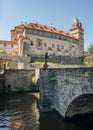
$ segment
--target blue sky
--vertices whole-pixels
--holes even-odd
[[[37,22],[37,20],[39,24],[48,25],[52,24],[52,26],[57,27],[55,28],[61,29],[67,32],[68,32],[72,25],[74,19],[76,16],[83,25],[84,30],[85,46],[85,51],[92,42],[93,44],[93,0],[0,0],[0,40],[10,40],[10,30],[12,30],[16,25],[21,24],[21,22],[25,23],[26,22],[28,23],[33,22]]]

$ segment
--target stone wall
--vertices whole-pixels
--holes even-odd
[[[48,62],[52,62],[62,64],[81,64],[83,61],[83,57],[78,57],[64,56],[49,56],[48,61]],[[45,57],[43,56],[32,56],[31,58],[31,62],[38,61],[44,62],[45,61]]]
[[[0,93],[3,93],[5,88],[4,87],[5,80],[4,75],[5,74],[0,74]]]
[[[48,70],[41,69],[40,72],[40,103],[44,110],[45,109],[55,109],[64,117],[70,117],[76,114],[91,112],[92,111],[93,113],[93,107],[89,107],[92,109],[89,109],[88,103],[84,103],[86,98],[83,95],[82,101],[80,96],[82,95],[93,94],[93,68],[65,68],[61,69],[46,69]],[[77,97],[77,104],[74,101]],[[75,111],[77,107],[78,104],[78,106],[79,109],[76,111]],[[92,100],[87,100],[87,101],[91,101]],[[86,105],[83,107],[81,106]],[[84,108],[83,110],[81,109]],[[88,99],[88,95],[87,98]],[[81,104],[83,105],[80,105]]]
[[[20,66],[22,66],[22,65],[19,65],[19,64],[23,64],[23,68],[21,67],[22,69],[24,69],[28,67],[27,65],[25,66],[25,64],[28,64],[30,69],[32,68],[30,67],[31,57],[19,57],[19,56],[11,56],[11,55],[2,54],[2,55],[0,55],[0,70],[2,70],[3,69],[3,62],[6,62],[6,67],[7,69],[20,69]],[[27,67],[26,67],[27,66]]]
[[[37,89],[39,88],[35,88],[35,86],[33,82],[32,81],[33,75],[35,78],[35,71],[33,70],[6,70],[4,75],[5,77],[5,84],[6,92],[22,92],[26,91],[24,92],[28,91],[32,91]]]

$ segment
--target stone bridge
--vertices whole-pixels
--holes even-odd
[[[93,75],[93,68],[64,68],[60,69],[41,69],[40,72],[40,104],[43,110],[55,109],[56,110],[60,113],[62,117],[71,117],[78,114],[82,114],[89,113],[93,112]]]

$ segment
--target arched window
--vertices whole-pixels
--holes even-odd
[[[42,49],[42,40],[41,39],[37,39],[37,44],[36,45],[37,49]]]

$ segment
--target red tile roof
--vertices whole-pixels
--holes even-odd
[[[68,33],[65,32],[65,31],[57,29],[55,27],[43,25],[38,24],[34,23],[30,23],[25,25],[23,24],[19,25],[14,28],[18,31],[16,32],[23,32],[23,31],[25,28],[29,28],[38,30],[45,31],[52,33],[54,33],[62,35],[67,36],[71,38],[77,39],[78,41],[78,39],[73,36],[72,34]]]
[[[17,33],[22,33],[24,30],[25,26],[26,25],[22,24],[14,27],[16,28],[10,31],[15,31],[15,29]]]
[[[17,43],[13,41],[10,41],[0,40],[0,44],[9,44],[16,45]]]

